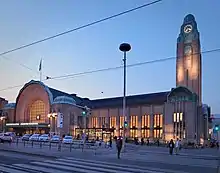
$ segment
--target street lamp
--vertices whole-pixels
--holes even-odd
[[[56,121],[57,113],[51,113],[47,115],[49,119],[50,125],[50,134],[52,130],[52,133],[56,133],[56,126],[55,128],[56,124]]]
[[[125,136],[126,138],[125,131],[126,133],[125,128],[125,124],[127,124],[126,108],[126,53],[131,50],[131,48],[130,44],[126,43],[122,43],[119,47],[120,51],[122,51],[124,54],[123,63],[124,61],[124,79],[123,94],[123,112],[124,122],[123,133],[124,131],[123,136],[123,148],[124,150],[125,142]]]

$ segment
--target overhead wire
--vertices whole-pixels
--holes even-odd
[[[157,0],[138,6],[125,11],[112,15],[108,17],[103,18],[92,22],[75,28],[64,32],[59,33],[55,35],[47,37],[43,39],[35,41],[31,43],[27,44],[21,46],[4,52],[0,53],[0,56],[14,52],[31,46],[47,41],[64,35],[80,30],[94,25],[111,19],[127,14],[131,12],[133,12],[146,7],[156,4],[163,1],[164,0]]]
[[[83,75],[85,75],[95,73],[108,71],[115,70],[123,68],[123,66],[118,66],[114,67],[106,68],[94,70],[81,72],[80,73],[76,73],[64,75],[52,77],[47,78],[41,81],[45,81],[57,79],[63,80],[76,77]],[[126,66],[128,68],[140,66],[148,64],[163,62],[171,60],[178,58],[181,58],[181,56],[175,57],[177,56],[173,56],[171,57],[164,58],[153,60],[147,61],[138,63],[130,64]],[[212,49],[200,52],[201,53],[194,53],[190,55],[192,55],[205,54],[217,52],[220,52],[220,48],[215,48],[217,49]],[[0,91],[3,91],[12,89],[20,87],[21,87],[25,84],[20,84],[22,85],[10,86],[3,89],[0,89]]]

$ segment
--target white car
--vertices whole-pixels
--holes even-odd
[[[57,143],[61,140],[59,136],[55,135],[51,138],[51,142],[53,143]]]
[[[50,137],[49,139],[49,134],[44,134],[39,137],[39,141],[43,141],[44,142],[49,141]]]
[[[29,139],[29,141],[38,141],[40,136],[40,134],[33,134]]]
[[[63,143],[65,144],[69,144],[73,142],[73,137],[71,136],[65,136],[63,139]]]

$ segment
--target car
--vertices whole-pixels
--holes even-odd
[[[49,134],[44,134],[39,137],[39,141],[41,141],[45,142],[49,141],[50,137],[49,138]]]
[[[58,143],[61,139],[58,135],[54,135],[51,139],[50,141],[53,143]]]
[[[63,143],[65,144],[69,144],[73,142],[73,137],[71,136],[65,136],[63,139]]]
[[[30,138],[32,134],[26,134],[22,136],[21,139],[23,141],[29,141],[29,137]]]
[[[1,143],[8,142],[9,142],[9,143],[13,141],[13,137],[9,134],[5,133],[1,133],[0,136],[0,141]]]
[[[38,141],[40,136],[40,134],[33,134],[29,139],[29,141]]]

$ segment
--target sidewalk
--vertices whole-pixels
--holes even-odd
[[[60,152],[59,150],[58,152],[58,147],[56,146],[52,146],[50,150],[49,147],[50,146],[42,146],[42,148],[41,149],[38,145],[34,145],[33,147],[30,145],[25,145],[25,146],[21,143],[20,142],[17,146],[15,143],[10,144],[6,143],[0,145],[0,151],[14,152],[31,155],[47,157],[53,158],[62,157],[66,157],[80,155],[87,155],[91,156],[98,155],[107,155],[107,154],[115,152],[114,149],[112,150],[104,148],[99,148],[95,150],[93,149],[84,149],[82,152],[82,149],[77,149],[73,148],[71,149],[67,147],[62,147]]]

